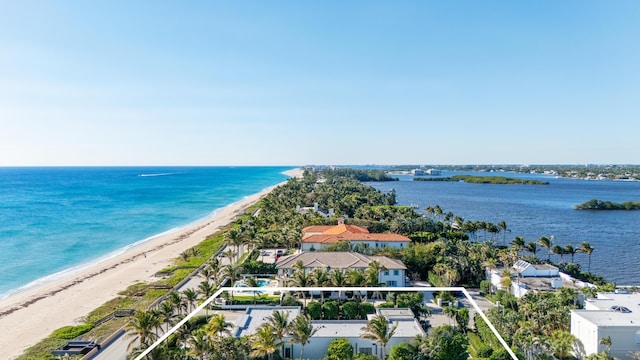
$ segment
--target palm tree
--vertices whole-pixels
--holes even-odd
[[[551,250],[552,253],[555,254],[560,255],[561,259],[561,262],[564,263],[564,260],[563,255],[565,254],[565,250],[562,246],[558,245],[555,245]]]
[[[576,249],[571,245],[569,244],[565,246],[563,250],[564,254],[568,254],[571,255],[571,263],[574,263],[574,256],[576,252]]]
[[[157,311],[158,314],[162,323],[166,324],[166,331],[168,331],[171,325],[175,324],[174,320],[177,316],[174,306],[168,301],[163,301],[160,305]]]
[[[198,294],[195,290],[191,288],[187,288],[182,292],[185,302],[187,305],[188,312],[190,312],[194,309],[197,302]]]
[[[306,273],[304,269],[300,270],[295,271],[292,276],[291,279],[292,285],[298,287],[306,287],[310,285],[313,279],[312,280],[311,276]],[[303,298],[303,302],[306,303],[306,293],[307,292],[303,291],[298,292],[301,294]]]
[[[225,256],[228,260],[229,264],[233,264],[234,262],[235,257],[236,253],[232,248],[228,248],[221,254],[224,258]]]
[[[278,341],[278,346],[284,342],[282,340],[287,334],[290,324],[288,311],[275,311],[265,319],[265,324],[268,325],[271,330]]]
[[[211,317],[208,323],[206,329],[209,335],[213,337],[219,337],[224,334],[231,335],[231,330],[234,326],[230,323],[226,322],[225,318],[223,314],[216,314]]]
[[[525,248],[525,238],[520,236],[516,236],[512,241],[512,245],[516,248],[516,252],[520,253],[519,252],[519,251]]]
[[[534,242],[528,242],[525,249],[529,252],[533,254],[534,258],[536,255],[538,249],[537,246],[538,245]]]
[[[167,296],[167,300],[174,308],[176,312],[176,315],[179,315],[183,313],[184,312],[182,311],[187,309],[187,305],[183,300],[182,296],[176,291],[171,291]]]
[[[225,240],[228,245],[236,247],[235,248],[235,255],[239,255],[239,248],[242,243],[242,238],[240,234],[240,231],[236,228],[230,228],[224,235]]]
[[[204,300],[205,300],[212,296],[215,291],[215,289],[210,283],[206,281],[202,281],[198,286],[198,292],[202,295]],[[205,315],[209,316],[208,315],[208,307],[209,306],[205,307]]]
[[[202,360],[207,359],[208,355],[211,351],[212,347],[208,334],[203,330],[198,330],[193,333],[188,342],[189,353],[194,355],[197,359]]]
[[[381,315],[374,316],[368,321],[366,326],[361,329],[363,332],[361,337],[365,339],[371,340],[380,344],[382,351],[382,360],[384,360],[386,356],[386,346],[389,341],[394,334],[397,328],[398,324],[397,323],[390,327],[389,322],[385,316]]]
[[[550,261],[551,247],[552,244],[548,237],[542,236],[537,240],[537,244],[547,249],[548,255],[548,261]]]
[[[142,346],[148,346],[156,340],[158,336],[156,332],[157,328],[159,328],[161,324],[160,318],[156,312],[152,310],[143,310],[141,311],[137,311],[126,326],[126,329],[129,334],[134,337],[129,344],[130,349],[138,340]]]
[[[249,287],[255,287],[255,288],[259,287],[259,283],[257,279],[255,277],[252,277],[245,279],[246,285]],[[252,290],[254,305],[256,302],[256,294],[259,292],[254,290],[253,292]]]
[[[610,351],[612,344],[612,340],[610,336],[606,336],[606,337],[601,338],[599,342],[600,345],[604,345],[606,348],[606,353],[608,354]]]
[[[347,285],[346,277],[342,271],[342,270],[338,269],[334,269],[329,273],[329,277],[330,285],[334,287],[343,287]],[[342,300],[341,293],[343,292],[339,290],[338,295],[338,303],[340,304]]]
[[[291,337],[291,342],[295,344],[296,343],[301,344],[300,359],[304,359],[304,346],[310,342],[310,338],[318,331],[318,328],[314,328],[311,322],[311,318],[306,315],[299,315],[291,322],[289,329],[289,334]]]
[[[510,231],[512,230],[508,229],[506,222],[503,220],[497,224],[497,225],[499,229],[503,232],[503,244],[505,243],[506,239],[506,232]]]
[[[569,359],[571,357],[571,353],[575,344],[576,340],[575,336],[569,332],[564,330],[556,330],[551,333],[550,343],[554,356],[561,360],[565,359]]]
[[[310,275],[312,284],[317,287],[323,287],[329,284],[329,274],[326,269],[327,268],[314,268]],[[320,291],[322,303],[324,303],[324,291]]]
[[[267,324],[263,324],[257,329],[255,333],[251,336],[252,348],[250,355],[251,357],[258,358],[267,356],[269,360],[271,360],[274,352],[276,351],[277,346],[279,346],[276,336],[271,326]]]
[[[577,252],[579,252],[587,254],[589,257],[588,268],[588,272],[590,272],[591,255],[594,249],[588,242],[582,242],[580,247],[577,250]]]

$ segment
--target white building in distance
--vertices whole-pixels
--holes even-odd
[[[596,299],[585,300],[584,310],[571,310],[571,332],[581,343],[580,352],[586,355],[598,353],[607,348],[600,344],[600,340],[609,336],[611,341],[610,355],[620,359],[633,359],[631,354],[640,350],[640,294],[618,293],[599,293]]]

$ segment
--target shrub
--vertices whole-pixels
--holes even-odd
[[[71,326],[66,326],[58,329],[53,332],[50,336],[55,338],[62,339],[70,340],[75,338],[89,331],[93,328],[93,324],[83,324],[85,325]]]
[[[491,292],[491,282],[487,280],[482,280],[480,283],[480,291],[482,295],[483,295],[487,294]]]
[[[359,319],[360,313],[358,304],[352,301],[348,302],[347,302],[342,305],[342,310],[343,318],[346,319],[350,320]]]
[[[311,318],[313,320],[317,320],[321,319],[322,315],[322,305],[318,302],[313,301],[315,302],[309,302],[307,305],[306,309],[307,313]]]
[[[353,360],[353,347],[348,340],[343,338],[342,338],[332,340],[327,348],[327,354],[323,360]]]
[[[302,303],[295,298],[290,294],[286,294],[283,298],[281,302],[281,305],[284,306],[302,306]]]
[[[325,319],[330,320],[334,320],[338,318],[339,312],[339,307],[336,301],[326,301],[322,306],[323,314]]]
[[[492,348],[488,346],[483,346],[479,348],[477,352],[478,357],[483,358],[489,358],[493,353],[493,348]]]

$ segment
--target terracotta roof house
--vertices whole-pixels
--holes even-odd
[[[386,246],[400,248],[407,247],[412,240],[407,237],[399,234],[381,233],[370,233],[366,228],[353,225],[347,225],[340,221],[339,224],[334,226],[310,226],[302,229],[303,236],[301,242],[301,251],[307,251],[322,250],[326,245],[335,244],[341,241],[348,241],[353,245],[362,244],[366,247],[376,248]]]

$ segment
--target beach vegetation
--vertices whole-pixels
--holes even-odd
[[[574,206],[575,210],[640,210],[640,201],[631,201],[619,203],[617,202],[598,200],[596,199],[592,199],[588,201]]]
[[[449,177],[416,177],[412,179],[415,181],[424,181],[457,182],[462,182],[478,184],[514,184],[537,185],[548,185],[550,182],[531,179],[512,178],[501,176],[484,176],[462,175],[456,175]]]

